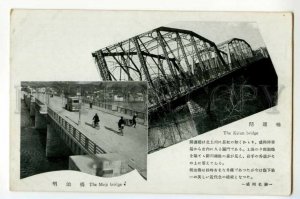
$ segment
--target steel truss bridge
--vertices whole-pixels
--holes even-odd
[[[224,76],[241,67],[243,67],[256,60],[251,47],[246,41],[236,38],[226,41],[218,45],[194,32],[187,30],[178,29],[166,27],[161,27],[133,37],[110,46],[98,50],[92,54],[98,67],[101,77],[103,81],[147,81],[149,86],[149,95],[148,99],[149,103],[149,113],[175,100],[187,95],[191,92],[200,88],[219,78]]]

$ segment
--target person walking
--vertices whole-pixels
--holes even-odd
[[[124,121],[123,117],[121,117],[118,123],[118,127],[120,132],[122,136],[124,135],[123,131],[125,124],[125,119]]]
[[[135,129],[136,125],[136,120],[137,116],[136,112],[133,116],[132,121],[132,125]]]

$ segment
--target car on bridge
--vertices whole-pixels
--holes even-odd
[[[65,109],[71,111],[79,111],[80,109],[81,99],[80,101],[79,97],[68,97],[67,100],[67,102],[65,106]]]

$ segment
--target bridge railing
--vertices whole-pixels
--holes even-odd
[[[106,104],[98,102],[93,102],[93,104],[97,106],[105,109],[112,110],[112,105],[108,104]]]
[[[71,124],[66,120],[50,108],[48,106],[48,114],[52,119],[54,121],[58,124],[59,127],[63,129],[66,134],[78,144],[89,154],[93,154],[106,153],[105,151],[96,144],[90,139],[87,137]]]
[[[132,116],[135,114],[138,116],[136,117],[144,120],[146,120],[147,116],[146,113],[141,112],[126,108],[118,106],[110,105],[112,104],[107,104],[99,102],[93,102],[93,105],[98,106],[98,107],[113,111],[121,113]],[[86,99],[83,99],[82,102],[85,103],[90,103],[90,101]]]

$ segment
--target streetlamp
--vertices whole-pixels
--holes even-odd
[[[61,97],[62,107],[64,107],[64,90],[62,90]]]
[[[48,92],[47,94],[47,104],[49,107],[50,103],[50,96]]]
[[[77,92],[77,94],[79,101],[79,112],[78,125],[80,125],[81,121],[81,108],[82,104],[81,99],[81,86],[80,88],[80,92]]]
[[[46,90],[44,93],[44,103],[46,103]]]

